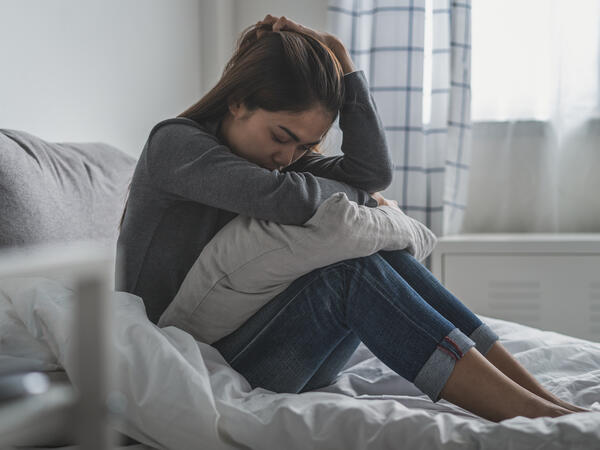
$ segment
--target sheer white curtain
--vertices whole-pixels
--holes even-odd
[[[600,2],[596,0],[501,0],[472,3],[472,105],[473,137],[470,181],[463,232],[600,232],[600,79]]]
[[[438,236],[460,232],[465,210],[469,170],[471,134],[470,113],[470,12],[471,0],[456,2],[448,0],[329,0],[328,5],[328,30],[340,38],[348,49],[356,68],[364,70],[385,129],[394,167],[394,178],[390,187],[383,192],[384,197],[396,200],[404,212],[425,224]]]

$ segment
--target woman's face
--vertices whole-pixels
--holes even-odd
[[[229,111],[221,122],[217,135],[222,142],[226,145],[236,154],[258,165],[271,170],[280,170],[297,160],[322,139],[331,126],[333,119],[330,114],[320,107],[316,107],[300,113],[293,113],[281,111],[271,112],[259,108],[250,113],[243,103],[237,105],[229,105]]]

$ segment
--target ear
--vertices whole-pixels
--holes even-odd
[[[228,99],[228,108],[231,113],[234,117],[238,116],[242,111],[242,107],[243,103],[241,102],[236,101],[232,99]]]

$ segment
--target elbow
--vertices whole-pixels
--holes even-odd
[[[368,192],[377,192],[385,190],[392,184],[394,172],[394,165],[390,151],[386,142],[385,135],[382,135],[381,152],[383,156],[376,165],[376,169],[372,171],[373,175],[370,188],[373,188]]]
[[[394,165],[389,150],[385,149],[386,158],[376,166],[376,170],[372,170],[372,175],[367,191],[370,192],[377,192],[385,190],[392,184],[394,172]]]
[[[371,193],[376,192],[382,191],[388,188],[391,184],[393,180],[393,171],[390,167],[382,171],[381,171],[369,182],[366,190]]]

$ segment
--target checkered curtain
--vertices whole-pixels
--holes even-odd
[[[438,236],[460,233],[466,204],[471,146],[471,129],[470,106],[471,97],[470,74],[471,35],[470,0],[458,3],[444,0],[328,0],[327,30],[342,40],[349,52],[357,69],[364,71],[384,127],[394,166],[393,184],[381,194],[387,198],[397,200],[400,207],[406,214],[422,222]],[[426,16],[431,26],[430,45],[425,49]],[[428,124],[423,122],[423,107],[430,109]],[[431,66],[425,71],[426,52]],[[431,80],[430,86],[424,86],[424,80]]]

